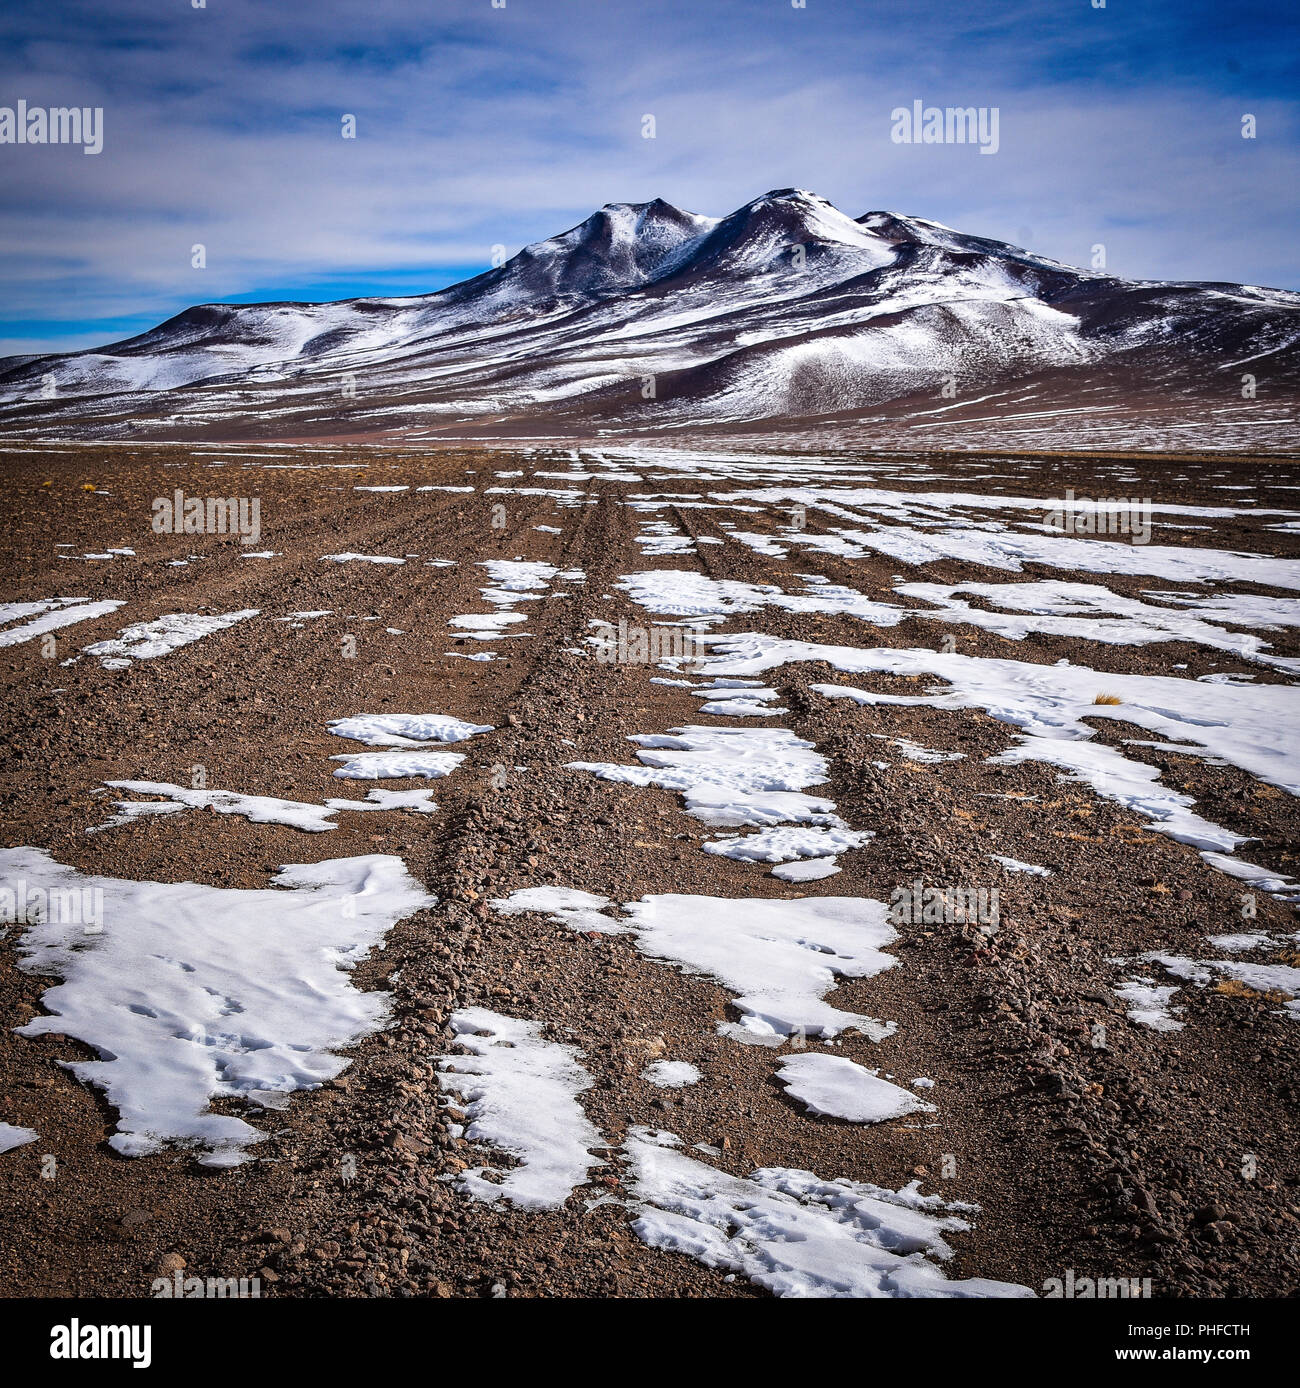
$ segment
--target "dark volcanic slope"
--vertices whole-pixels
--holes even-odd
[[[0,425],[27,436],[154,439],[588,434],[784,422],[854,424],[880,440],[921,448],[1016,440],[1020,446],[1103,444],[1284,449],[1294,441],[1300,385],[1300,294],[1241,285],[1137,282],[1074,268],[922,219],[875,211],[854,221],[811,193],[784,189],[758,198],[721,220],[689,214],[662,202],[607,205],[570,232],[527,247],[502,267],[430,296],[317,304],[201,305],[136,338],[95,351],[0,362]]]

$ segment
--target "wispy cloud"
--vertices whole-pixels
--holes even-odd
[[[880,207],[921,215],[1079,263],[1103,242],[1109,268],[1132,277],[1222,279],[1295,287],[1300,178],[1296,21],[1283,6],[1176,0],[1093,9],[1090,4],[811,0],[803,10],[779,0],[656,0],[578,5],[565,0],[443,0],[441,4],[215,0],[204,9],[124,0],[110,8],[88,1],[11,0],[0,20],[0,104],[103,106],[105,150],[1,145],[0,280],[7,312],[0,352],[94,346],[205,300],[425,292],[487,267],[495,245],[516,248],[574,223],[603,202],[659,197],[718,215],[772,186],[809,186],[854,215]],[[914,101],[1000,108],[1000,153],[984,158],[972,147],[891,144],[889,112]],[[1257,139],[1241,139],[1241,115],[1257,117]],[[357,139],[341,138],[342,115],[356,116]],[[656,138],[642,139],[643,115],[655,116]],[[191,267],[193,245],[205,246],[206,268]]]

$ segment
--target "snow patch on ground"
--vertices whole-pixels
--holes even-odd
[[[689,1086],[701,1081],[702,1075],[698,1068],[688,1062],[674,1061],[655,1061],[641,1072],[643,1079],[658,1087],[665,1088],[681,1088]]]
[[[1052,871],[1045,867],[1020,861],[1014,858],[993,854],[992,859],[1009,872],[1045,877],[1053,875]]]
[[[110,669],[126,669],[132,661],[158,658],[184,646],[258,615],[258,609],[246,609],[213,616],[181,613],[167,614],[152,621],[130,625],[122,630],[116,638],[95,643],[83,648],[83,653],[99,657],[102,667]]]
[[[913,649],[862,648],[780,640],[756,633],[702,638],[710,645],[706,675],[758,676],[791,661],[821,661],[849,673],[883,673],[912,678],[936,676],[944,682],[920,695],[882,694],[839,684],[814,684],[809,687],[829,698],[846,698],[864,705],[926,706],[944,709],[978,708],[1021,731],[1021,741],[993,760],[1008,765],[1031,759],[1055,765],[1074,780],[1154,821],[1153,829],[1200,850],[1211,865],[1222,868],[1235,860],[1224,855],[1249,839],[1195,815],[1192,797],[1160,784],[1158,768],[1126,757],[1120,749],[1096,741],[1092,720],[1124,721],[1158,734],[1165,749],[1228,763],[1293,795],[1300,794],[1300,746],[1289,730],[1300,716],[1300,688],[1289,685],[1229,685],[1163,676],[1114,675],[1063,662],[1047,665]],[[1299,886],[1268,876],[1281,893]],[[1240,876],[1264,871],[1244,864]],[[1096,703],[1100,696],[1117,702]]]
[[[34,1129],[26,1128],[0,1122],[0,1154],[4,1153],[35,1141],[39,1135]]]
[[[485,1166],[463,1172],[456,1183],[475,1199],[493,1202],[504,1199],[526,1210],[561,1208],[574,1188],[584,1183],[595,1161],[590,1149],[605,1146],[602,1135],[587,1119],[577,1097],[594,1082],[578,1061],[579,1052],[567,1045],[542,1039],[540,1024],[475,1007],[455,1011],[449,1020],[463,1054],[442,1057],[438,1081],[443,1090],[461,1096],[470,1121],[464,1134],[470,1141],[487,1144],[516,1157],[519,1165],[506,1169]]]
[[[397,790],[376,788],[368,791],[365,800],[330,799],[325,802],[326,808],[332,811],[346,810],[351,811],[405,811],[419,813],[436,813],[438,805],[430,798],[433,792],[427,789]]]
[[[843,1011],[823,1000],[841,978],[869,978],[898,962],[882,950],[897,937],[884,904],[869,898],[809,897],[794,900],[720,898],[697,895],[648,895],[624,907],[624,917],[602,916],[607,933],[633,933],[639,950],[647,956],[711,978],[731,993],[741,1020],[718,1023],[719,1033],[752,1044],[778,1045],[793,1034],[831,1036],[854,1029],[877,1041],[893,1032],[894,1024]],[[590,930],[602,898],[561,888],[525,889],[491,905],[502,914],[536,909],[574,930]]]
[[[738,860],[778,864],[800,859],[832,859],[836,855],[864,845],[874,837],[874,832],[822,827],[796,826],[770,828],[745,836],[730,836],[707,841],[702,846],[705,852]]]
[[[465,758],[464,754],[410,751],[333,755],[330,760],[344,763],[334,772],[335,778],[362,780],[389,779],[419,776],[438,778],[450,775]]]
[[[810,1052],[781,1058],[777,1067],[779,1080],[788,1092],[813,1113],[862,1124],[876,1123],[918,1111],[935,1111],[934,1106],[919,1099],[912,1093],[879,1077],[878,1072],[861,1066],[845,1057]]]
[[[717,827],[760,827],[761,833],[717,839],[703,845],[706,851],[740,860],[780,863],[799,858],[827,858],[864,844],[874,835],[869,831],[851,831],[835,812],[834,802],[805,794],[802,787],[823,783],[828,777],[828,765],[812,744],[784,728],[723,728],[694,725],[676,728],[663,735],[636,735],[628,739],[642,746],[636,756],[645,766],[582,762],[568,763],[570,768],[590,771],[605,780],[640,786],[654,785],[682,793],[687,813]],[[792,829],[776,828],[790,823],[801,827]]]
[[[552,887],[536,887],[517,890],[508,897],[494,899],[489,904],[500,914],[509,916],[530,912],[546,914],[554,921],[576,931],[594,931],[602,933],[621,933],[624,927],[603,913],[611,904],[609,898],[570,888]]]
[[[124,825],[144,816],[169,813],[185,809],[209,809],[216,813],[239,816],[253,823],[278,824],[306,832],[324,832],[338,827],[331,821],[333,810],[303,802],[217,790],[199,789],[151,781],[122,780],[106,782],[110,788],[145,795],[163,797],[162,801],[143,802],[120,800],[115,802],[116,815],[88,832],[96,832]]]
[[[1282,964],[1260,963],[1244,960],[1194,960],[1157,951],[1142,955],[1142,961],[1157,964],[1172,975],[1200,987],[1208,986],[1216,973],[1257,993],[1281,1000],[1282,1014],[1300,1022],[1300,968]]]
[[[718,826],[764,825],[795,821],[841,826],[831,801],[802,794],[803,787],[828,780],[828,765],[812,744],[786,729],[684,726],[662,734],[634,735],[628,739],[643,748],[636,754],[642,766],[581,762],[569,763],[570,768],[590,771],[604,780],[637,786],[657,786],[682,794],[687,814]]]
[[[778,865],[773,868],[771,875],[776,878],[787,882],[798,883],[819,880],[837,874],[842,870],[833,856],[800,860]]]
[[[365,555],[352,552],[344,552],[322,556],[322,562],[329,562],[340,564],[357,562],[384,565],[403,565],[406,561],[399,557]]]
[[[170,884],[84,875],[37,848],[0,849],[0,881],[60,891],[103,891],[102,931],[86,935],[82,925],[47,919],[27,926],[18,948],[23,970],[62,978],[42,995],[43,1014],[19,1029],[20,1035],[62,1034],[84,1042],[102,1057],[65,1066],[78,1078],[101,1089],[118,1114],[117,1131],[108,1144],[124,1156],[147,1155],[173,1144],[203,1148],[203,1165],[236,1166],[265,1135],[239,1117],[209,1112],[210,1099],[312,1088],[338,1075],[348,1063],[335,1052],[384,1026],[388,1007],[383,993],[357,991],[346,976],[400,919],[437,904],[392,856],[374,855],[282,867],[266,889],[224,889],[185,882]]]
[[[708,1266],[741,1275],[779,1297],[857,1298],[1033,1296],[1027,1287],[981,1279],[948,1281],[939,1266],[953,1254],[944,1236],[970,1227],[956,1212],[969,1213],[975,1208],[919,1194],[916,1181],[897,1191],[845,1179],[826,1181],[807,1171],[763,1167],[742,1180],[677,1151],[680,1138],[635,1127],[624,1145],[632,1164],[631,1189],[640,1209],[632,1229],[651,1247],[685,1254]]]
[[[1133,1022],[1157,1031],[1177,1031],[1183,1029],[1185,1023],[1172,1015],[1171,999],[1178,991],[1178,985],[1160,986],[1139,978],[1127,978],[1115,987],[1115,994],[1127,1005],[1127,1016]]]
[[[0,623],[7,623],[25,615],[31,619],[0,632],[0,648],[21,644],[52,631],[77,623],[110,614],[125,604],[123,600],[90,601],[84,598],[60,598],[27,603],[0,604]]]
[[[334,735],[359,741],[366,745],[405,748],[415,748],[437,743],[457,743],[478,734],[493,731],[492,725],[480,725],[447,715],[425,714],[365,714],[331,721],[327,726]]]

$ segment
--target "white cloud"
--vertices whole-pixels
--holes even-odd
[[[1279,99],[1254,101],[1262,138],[1240,139],[1241,99],[1162,82],[1138,88],[1069,69],[1080,42],[1063,19],[1045,29],[1041,10],[973,5],[924,30],[892,9],[756,10],[724,0],[704,7],[661,0],[592,12],[538,0],[493,11],[485,2],[443,5],[434,21],[400,0],[288,7],[245,0],[163,14],[143,0],[129,0],[108,17],[86,2],[80,20],[54,30],[21,1],[0,36],[28,35],[1,89],[39,103],[103,104],[106,149],[97,157],[69,148],[0,148],[5,181],[17,192],[0,215],[0,269],[11,319],[80,322],[145,314],[159,320],[191,304],[265,289],[290,298],[324,279],[428,266],[476,274],[499,242],[510,250],[571,225],[604,202],[662,196],[694,211],[721,214],[773,186],[809,186],[854,216],[881,207],[925,216],[1078,264],[1102,241],[1112,270],[1137,277],[1226,279],[1287,286],[1295,283],[1293,233],[1300,205],[1295,108]],[[1000,107],[1002,150],[990,158],[968,147],[892,145],[889,110],[913,101]],[[339,138],[341,113],[358,116],[358,139]],[[190,268],[192,244],[206,246],[207,269]],[[655,114],[657,139],[641,139],[640,119]]]

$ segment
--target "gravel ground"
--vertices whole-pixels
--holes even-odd
[[[688,691],[649,682],[654,670],[574,654],[593,619],[647,621],[613,583],[631,570],[678,567],[791,588],[802,570],[889,601],[896,560],[808,554],[780,562],[727,539],[719,518],[774,531],[782,516],[675,507],[646,516],[621,503],[633,492],[716,490],[715,483],[537,479],[563,458],[450,448],[430,452],[321,446],[310,450],[50,447],[6,455],[6,602],[69,595],[126,600],[116,613],[61,630],[49,655],[38,640],[1,649],[3,845],[35,845],[87,873],[228,887],[262,887],[278,865],[377,852],[399,855],[440,904],[399,923],[353,977],[392,996],[394,1025],[354,1046],[341,1077],[251,1121],[272,1134],[234,1171],[204,1169],[184,1150],[127,1160],[107,1149],[114,1110],[61,1066],[93,1053],[66,1036],[16,1037],[51,981],[17,969],[12,926],[0,944],[0,1121],[37,1129],[39,1141],[0,1156],[0,1275],[6,1296],[144,1296],[158,1273],[261,1278],[263,1296],[757,1297],[767,1293],[679,1254],[647,1248],[631,1229],[620,1140],[631,1125],[661,1127],[719,1150],[711,1163],[737,1176],[768,1164],[937,1193],[981,1207],[945,1271],[1040,1287],[1062,1275],[1151,1278],[1155,1296],[1291,1296],[1300,1273],[1300,1179],[1294,1022],[1271,997],[1234,984],[1181,990],[1184,1030],[1160,1033],[1128,1020],[1113,959],[1152,950],[1211,958],[1205,936],[1240,928],[1240,886],[1130,812],[1040,764],[988,765],[1016,735],[981,712],[856,706],[809,690],[827,681],[898,692],[896,676],[846,676],[817,663],[772,672],[787,726],[827,756],[840,816],[876,836],[824,881],[784,884],[760,867],[700,852],[707,831],[671,792],[609,784],[564,763],[632,760],[628,735],[711,721]],[[937,1113],[862,1126],[810,1114],[774,1081],[774,1052],[718,1036],[714,1025],[737,1015],[724,988],[639,954],[631,936],[575,932],[535,914],[499,916],[487,902],[524,886],[568,885],[624,901],[668,890],[727,897],[878,896],[915,878],[997,886],[1003,905],[998,933],[945,923],[902,928],[895,968],[833,991],[834,1005],[898,1023],[883,1042],[848,1033],[835,1053],[899,1078],[931,1077]],[[467,1142],[434,1079],[436,1058],[452,1050],[449,1014],[471,1004],[534,1020],[577,1049],[594,1082],[581,1103],[611,1144],[563,1209],[531,1213],[469,1199],[454,1186],[460,1170],[508,1160]],[[440,812],[349,815],[325,835],[194,810],[87,836],[109,813],[102,783],[120,778],[188,783],[197,763],[215,788],[315,802],[361,792],[332,778],[330,719],[380,711],[449,713],[496,729],[456,747],[468,760],[432,789]],[[1034,635],[1014,644],[971,626],[909,621],[880,631],[847,617],[762,610],[720,628],[843,645],[910,647],[953,633],[961,653],[1051,664],[1063,658],[1112,674],[1237,673],[1274,683],[1278,673],[1184,641],[1128,647]],[[1196,798],[1198,814],[1261,839],[1247,857],[1285,872],[1297,869],[1294,800],[1238,771],[1165,750],[1128,749]],[[484,609],[482,559],[519,557],[585,571],[586,582],[522,605],[529,635],[489,645],[457,637],[448,619]],[[1263,506],[1291,506],[1300,467],[1223,458],[1179,462],[1177,484],[1159,459],[1132,461],[1131,493],[1184,504],[1225,505],[1224,481],[1255,485]],[[260,498],[264,559],[246,557],[235,537],[153,534],[150,503],[176,490]],[[107,670],[80,648],[167,612],[220,613],[255,607],[262,615],[159,658]],[[1112,469],[1097,462],[1009,459],[989,486],[1015,494],[1112,494]],[[1298,538],[1247,515],[1157,541],[1295,556]],[[1102,583],[1121,594],[1185,584],[1029,568],[1020,576],[947,560],[904,575],[937,583],[1045,578]],[[674,557],[644,558],[634,536],[648,518],[723,541]],[[696,1064],[704,1080],[684,1090],[656,1089],[640,1072],[661,1056]],[[879,734],[965,754],[960,761],[910,763]],[[1262,896],[1252,930],[1294,932],[1289,908]],[[545,495],[487,495],[487,485],[582,491],[580,506]],[[1052,877],[1005,873],[989,862],[994,852],[1051,868]],[[399,565],[321,562],[338,552],[420,557]],[[1295,628],[1266,634],[1276,654],[1300,655]],[[270,618],[323,608],[333,615],[295,625]],[[1107,721],[1101,740],[1146,735]],[[56,558],[68,554],[136,551],[104,561]],[[354,485],[410,485],[405,493],[353,491]],[[495,647],[490,664],[453,658]]]

